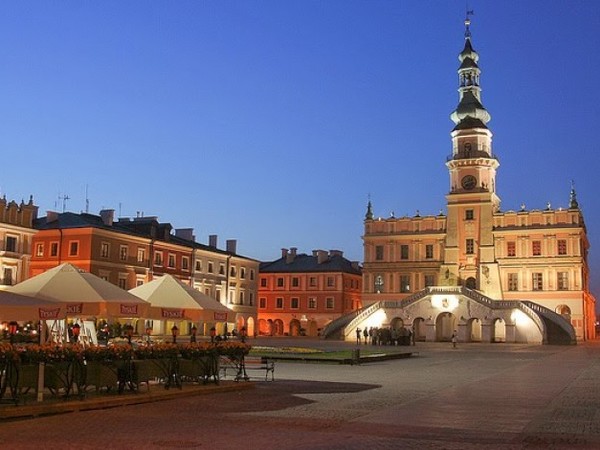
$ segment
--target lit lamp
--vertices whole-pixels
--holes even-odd
[[[171,331],[173,339],[173,343],[176,343],[177,341],[177,337],[179,334],[179,330],[177,326],[175,324],[171,329]]]
[[[77,323],[76,323],[72,326],[72,330],[73,340],[76,344],[77,343],[79,339],[81,328],[79,324]]]
[[[18,323],[14,321],[10,321],[8,325],[8,329],[10,336],[10,343],[13,344],[15,339],[15,335],[17,334],[18,330]]]

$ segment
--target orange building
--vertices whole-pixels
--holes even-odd
[[[297,253],[297,248],[282,249],[282,257],[274,261],[261,263],[258,292],[259,298],[258,313],[259,333],[269,335],[285,335],[296,336],[301,335],[318,336],[322,328],[336,319],[361,308],[362,276],[361,268],[357,262],[352,262],[343,257],[343,252],[335,250],[328,251],[314,250],[311,255]]]

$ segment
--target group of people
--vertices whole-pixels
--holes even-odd
[[[359,328],[356,329],[356,341],[358,345],[362,343],[365,345],[369,344],[376,345],[413,345],[415,344],[413,331],[411,329],[402,327],[401,328],[383,327],[366,327],[362,330]]]

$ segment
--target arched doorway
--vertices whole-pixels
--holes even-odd
[[[399,330],[404,327],[404,320],[401,318],[396,317],[391,321],[390,326],[393,329]]]
[[[420,318],[415,318],[413,321],[413,329],[414,337],[415,341],[419,341],[423,342],[426,341],[426,328],[425,321],[423,318],[419,317]]]
[[[449,312],[442,312],[437,316],[436,321],[436,341],[449,342],[451,339],[453,333],[455,332],[457,323],[457,319],[455,315]]]
[[[295,319],[294,319],[290,321],[289,328],[289,335],[292,336],[300,336],[300,331],[301,325],[299,320]]]
[[[239,315],[237,316],[236,322],[235,331],[238,332],[245,326],[245,320],[243,316]]]
[[[467,326],[467,337],[468,341],[473,342],[481,342],[482,338],[482,324],[480,319],[476,318],[473,318],[468,321]]]
[[[571,314],[571,310],[569,306],[563,304],[556,306],[555,312],[560,315],[564,317],[570,321]]]
[[[284,325],[282,320],[281,319],[277,319],[273,321],[273,324],[272,331],[271,335],[277,335],[279,336],[284,334]]]
[[[470,289],[476,289],[477,285],[476,279],[474,277],[470,277],[466,279],[465,286]]]
[[[253,317],[249,317],[247,320],[247,335],[250,336],[254,336],[258,333],[256,333],[255,322]]]
[[[493,331],[492,342],[506,342],[506,328],[504,320],[500,318],[494,320],[493,327],[492,326]]]

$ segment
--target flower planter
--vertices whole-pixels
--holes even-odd
[[[88,361],[85,367],[85,385],[86,387],[94,386],[97,391],[104,388],[109,391],[118,385],[118,381],[117,368],[111,362],[99,361]]]

